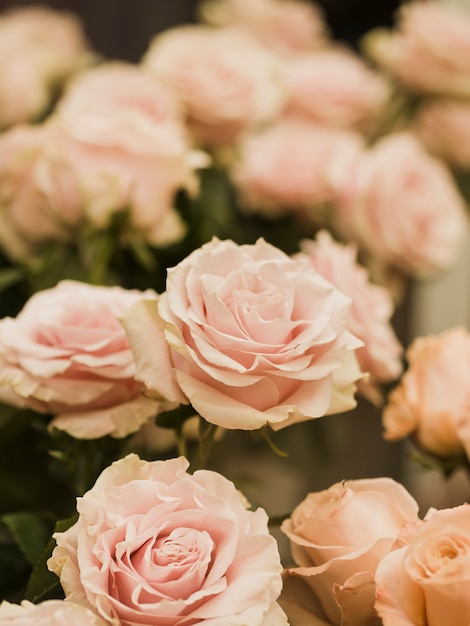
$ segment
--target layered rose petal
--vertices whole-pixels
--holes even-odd
[[[5,600],[0,605],[0,622],[1,626],[63,626],[65,623],[68,626],[106,626],[106,623],[93,611],[85,607],[69,602],[61,600],[47,600],[37,604],[25,600],[18,604],[13,604]]]

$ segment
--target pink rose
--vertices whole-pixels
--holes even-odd
[[[20,605],[10,603],[4,600],[0,605],[0,626],[106,626],[106,624],[95,612],[80,605],[62,600],[48,600],[38,604],[34,604],[25,600]]]
[[[420,626],[424,624],[428,626],[441,626],[448,623],[454,626],[467,626],[470,618],[470,598],[468,593],[470,582],[470,504],[464,504],[455,508],[439,510],[430,512],[423,523],[414,527],[414,533],[408,531],[405,544],[389,553],[378,566],[376,573],[377,597],[375,606],[384,626]]]
[[[288,112],[304,116],[320,124],[340,128],[356,128],[366,130],[373,127],[390,96],[390,88],[387,82],[365,64],[361,58],[348,49],[331,48],[325,50],[297,56],[291,60],[286,69],[288,96],[286,108]]]
[[[71,13],[40,6],[11,8],[0,15],[0,55],[2,62],[0,69],[0,128],[6,128],[20,122],[25,122],[35,119],[45,111],[52,101],[55,92],[68,76],[90,61],[91,57],[86,39],[79,19]]]
[[[384,437],[394,441],[411,434],[418,445],[430,453],[442,457],[450,457],[461,453],[463,447],[470,459],[470,392],[468,382],[470,378],[470,335],[464,327],[455,327],[436,336],[419,337],[413,341],[406,354],[408,368],[397,387],[389,394],[388,403],[383,414]]]
[[[376,624],[377,618],[374,611],[374,573],[379,562],[391,549],[403,524],[418,521],[418,505],[402,485],[388,478],[354,480],[338,483],[326,490],[310,494],[296,508],[289,519],[284,521],[281,528],[290,540],[292,556],[297,566],[286,570],[286,592],[299,594],[300,598],[305,597],[312,609],[316,603],[318,612],[313,614],[323,624],[362,626]],[[297,610],[294,603],[292,616],[288,613],[292,626],[314,622],[300,622],[296,620]],[[280,600],[285,609],[290,605],[289,595],[283,593]]]
[[[292,259],[260,238],[253,246],[215,239],[196,250],[168,272],[166,292],[155,301],[144,301],[129,310],[123,320],[136,360],[138,377],[155,396],[190,404],[208,422],[232,429],[257,429],[266,424],[278,429],[295,422],[350,409],[354,406],[355,381],[361,376],[352,350],[362,344],[346,329],[350,301],[306,263]]]
[[[283,118],[255,134],[248,135],[241,144],[239,160],[232,169],[231,176],[239,196],[242,209],[249,212],[254,212],[274,217],[290,212],[306,214],[315,221],[322,221],[325,208],[335,197],[335,188],[332,182],[343,170],[349,171],[362,148],[362,139],[357,135],[350,132],[318,126],[307,120],[295,118]]]
[[[67,432],[76,438],[93,439],[109,434],[119,438],[137,430],[141,424],[157,414],[158,404],[142,396],[142,385],[134,379],[135,365],[125,333],[118,319],[134,303],[150,294],[118,287],[94,286],[74,281],[63,281],[53,288],[38,292],[31,297],[16,318],[7,317],[0,320],[0,397],[6,402],[26,406],[36,411],[55,415],[50,426]]]
[[[414,124],[413,128],[428,149],[450,164],[462,169],[470,170],[470,102],[462,100],[438,99],[434,101],[426,102],[420,109]]]
[[[285,56],[289,56],[323,47],[328,42],[328,31],[320,5],[310,4],[302,0],[207,0],[201,4],[199,12],[203,20],[212,25],[220,27],[225,26],[236,26],[249,32],[261,43]]]
[[[377,385],[397,379],[402,371],[402,347],[395,334],[391,322],[394,307],[390,293],[384,288],[371,282],[367,270],[357,262],[357,250],[353,244],[345,245],[334,241],[328,231],[320,231],[314,240],[304,240],[300,242],[301,252],[296,258],[305,259],[326,279],[352,300],[348,324],[349,330],[365,344],[356,350],[356,354],[361,370],[370,376],[364,381],[359,381],[358,389],[373,401],[380,402],[381,396]]]
[[[404,132],[385,136],[369,149],[364,151],[351,169],[336,179],[338,194],[336,202],[337,224],[348,239],[356,240],[371,257],[382,264],[398,268],[414,276],[427,276],[450,267],[456,261],[467,227],[467,217],[464,202],[450,173],[442,161],[429,155],[413,134]]]
[[[287,626],[286,618],[276,601],[281,591],[281,567],[276,540],[269,534],[266,513],[261,509],[248,512],[246,501],[231,482],[214,471],[200,470],[191,475],[187,471],[188,463],[183,457],[162,461],[146,462],[132,454],[106,468],[92,489],[78,500],[79,520],[68,530],[54,535],[57,545],[48,563],[49,568],[59,576],[67,599],[95,609],[109,623],[131,626],[155,624],[169,626],[192,624],[251,626]]]
[[[163,246],[173,243],[184,235],[186,229],[174,207],[176,193],[180,188],[196,189],[195,168],[206,163],[204,155],[190,149],[179,104],[168,89],[139,67],[124,63],[112,62],[82,73],[71,84],[58,105],[57,112],[51,123],[58,127],[56,158],[48,170],[50,185],[67,187],[84,206],[88,219],[97,227],[106,228],[113,215],[128,210],[130,227],[152,245]]]
[[[417,0],[404,3],[399,10],[396,30],[391,32],[381,29],[373,30],[365,37],[364,46],[366,53],[412,91],[467,97],[470,96],[470,14],[461,7],[443,3]]]
[[[176,27],[156,36],[152,41],[143,59],[144,67],[172,88],[185,105],[188,124],[199,142],[212,147],[230,143],[249,127],[271,118],[278,113],[283,102],[284,92],[281,80],[281,68],[277,57],[246,33],[232,29],[216,29],[198,24]]]

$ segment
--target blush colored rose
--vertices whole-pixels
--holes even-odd
[[[470,97],[470,13],[462,7],[444,3],[419,1],[407,2],[399,10],[396,30],[390,31],[379,29],[371,31],[364,40],[364,48],[367,54],[412,91],[463,97]]]
[[[213,471],[200,470],[191,475],[186,471],[189,463],[182,457],[165,461],[146,462],[132,454],[106,468],[92,489],[78,500],[79,520],[68,530],[54,535],[57,545],[48,563],[49,568],[59,575],[67,599],[93,608],[109,623],[131,626],[155,624],[166,626],[193,624],[216,626],[287,626],[287,620],[276,602],[281,590],[281,566],[276,540],[269,534],[266,513],[261,509],[249,511],[245,500],[230,481]]]
[[[467,227],[467,216],[464,202],[450,173],[443,162],[430,155],[412,134],[403,132],[386,136],[361,155],[343,177],[336,180],[338,190],[337,205],[337,225],[349,239],[356,240],[377,262],[397,268],[414,276],[427,276],[450,267],[457,259]]]
[[[422,524],[416,525],[413,533],[408,532],[405,544],[389,553],[378,566],[376,573],[377,597],[375,606],[384,626],[394,626],[398,624],[405,626],[440,626],[447,624],[454,626],[467,626],[470,619],[470,598],[468,593],[470,582],[470,504],[464,504],[454,508],[439,510],[429,513]]]
[[[52,101],[54,94],[68,76],[89,62],[90,52],[81,24],[77,16],[67,12],[54,10],[44,6],[33,6],[29,7],[17,7],[4,12],[0,16],[0,56],[2,60],[0,68],[0,128],[6,128],[15,124],[32,120],[43,114]]]
[[[142,396],[142,385],[134,379],[135,365],[126,335],[118,319],[132,304],[149,294],[143,292],[115,287],[94,286],[74,281],[62,281],[56,287],[35,293],[27,302],[16,318],[5,317],[0,322],[0,397],[6,402],[28,407],[36,411],[54,415],[51,426],[67,432],[76,438],[93,439],[110,434],[115,437],[123,437],[136,430],[146,421],[157,413],[158,404]]]
[[[288,96],[286,108],[288,112],[304,116],[320,124],[341,128],[357,128],[364,129],[371,128],[383,110],[390,95],[390,88],[385,80],[366,65],[361,58],[350,51],[340,48],[330,48],[325,50],[297,56],[290,61],[286,68]]]
[[[350,480],[335,484],[326,490],[309,494],[294,510],[290,518],[284,521],[281,528],[290,540],[292,556],[297,566],[286,570],[288,593],[297,593],[308,597],[307,588],[313,598],[309,601],[311,609],[316,605],[315,617],[335,626],[340,624],[369,625],[376,624],[377,620],[374,610],[374,573],[379,562],[391,549],[403,524],[418,521],[418,505],[402,485],[388,478]],[[289,595],[285,594],[286,610],[289,603]],[[293,620],[292,626],[303,623]],[[280,601],[284,606],[284,596]]]
[[[306,263],[290,258],[280,250],[260,239],[253,246],[215,239],[196,250],[168,272],[166,292],[154,301],[144,301],[129,310],[123,320],[137,362],[137,377],[158,397],[191,404],[198,413],[208,421],[226,428],[257,429],[266,424],[278,429],[295,422],[350,409],[354,406],[355,381],[361,376],[353,352],[362,343],[346,329],[350,301]]]
[[[152,245],[163,246],[173,243],[184,235],[186,229],[174,207],[176,192],[183,187],[193,191],[196,185],[195,168],[205,163],[203,155],[190,148],[179,103],[168,89],[139,67],[124,63],[110,62],[82,73],[71,84],[58,105],[56,114],[50,124],[56,125],[58,134],[55,161],[49,164],[48,174],[50,185],[68,187],[83,204],[88,220],[98,227],[105,229],[114,214],[128,211],[129,227]]]
[[[106,623],[93,611],[80,605],[61,600],[48,600],[38,604],[34,604],[26,600],[17,605],[4,600],[0,606],[0,626],[106,626]]]
[[[464,100],[438,99],[426,103],[420,109],[412,127],[429,150],[440,157],[453,166],[466,170],[470,169],[470,102]]]
[[[349,330],[365,344],[355,352],[362,372],[366,372],[370,375],[366,380],[359,383],[359,390],[372,400],[379,401],[381,397],[379,387],[381,383],[389,382],[399,377],[402,371],[402,347],[396,336],[391,323],[391,318],[394,308],[391,295],[385,288],[372,283],[367,270],[357,262],[357,251],[355,246],[351,244],[345,245],[334,241],[328,231],[320,231],[314,240],[304,240],[300,241],[301,253],[296,257],[305,259],[325,278],[352,300],[348,324]]]
[[[326,206],[335,199],[335,187],[331,182],[344,170],[349,171],[362,148],[362,140],[355,133],[318,126],[308,120],[288,117],[281,119],[257,133],[247,136],[241,144],[239,160],[232,169],[231,174],[232,180],[239,195],[241,207],[244,211],[259,213],[272,217],[295,212],[313,217],[314,221],[321,220]]]
[[[326,45],[328,38],[328,30],[321,10],[319,5],[311,4],[301,0],[207,0],[201,4],[199,11],[203,20],[212,25],[220,27],[227,26],[236,26],[249,32],[261,43],[285,56],[289,56],[321,48]]]
[[[389,394],[388,403],[383,414],[384,435],[386,439],[395,440],[411,435],[419,446],[432,454],[442,457],[455,456],[464,448],[470,459],[470,393],[468,382],[470,375],[470,335],[464,327],[456,327],[437,335],[416,338],[407,351],[408,368],[397,387]]]
[[[199,142],[210,147],[220,146],[231,142],[250,126],[271,118],[278,113],[283,101],[283,90],[281,80],[281,68],[277,57],[246,33],[231,29],[216,29],[198,24],[176,27],[168,30],[153,39],[142,61],[145,68],[172,88],[182,101],[185,107],[188,124]]]

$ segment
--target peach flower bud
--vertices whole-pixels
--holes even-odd
[[[376,601],[375,606],[384,626],[419,626],[423,624],[430,626],[440,626],[448,623],[454,626],[468,626],[470,611],[470,600],[468,591],[470,583],[470,504],[464,504],[454,508],[432,511],[426,517],[423,523],[414,527],[414,533],[409,533],[405,545],[394,550],[384,557],[376,570]]]
[[[377,618],[374,611],[374,573],[379,562],[391,549],[403,524],[418,521],[418,505],[402,485],[389,478],[373,478],[347,481],[335,484],[326,490],[310,494],[296,508],[289,519],[283,522],[281,528],[290,540],[292,556],[297,566],[285,570],[286,590],[279,600],[287,612],[290,605],[289,593],[294,593],[306,599],[315,619],[323,620],[319,624],[366,626],[376,624]],[[292,618],[288,611],[292,626],[307,623],[317,624],[314,620],[307,622],[294,620],[297,613],[294,602]]]
[[[440,457],[449,457],[459,454],[464,448],[470,459],[470,393],[468,383],[470,375],[470,335],[464,327],[456,327],[437,335],[416,338],[407,351],[406,356],[409,365],[398,386],[389,395],[388,403],[383,414],[384,435],[386,439],[395,440],[411,435],[417,444],[426,451]]]
[[[230,143],[249,127],[272,118],[279,112],[284,100],[284,90],[282,82],[282,67],[277,57],[248,34],[234,29],[216,29],[198,24],[176,27],[156,36],[152,41],[143,59],[143,66],[173,89],[185,106],[188,124],[199,142],[210,147],[219,146]]]
[[[47,600],[38,604],[34,604],[25,600],[18,604],[14,604],[4,600],[0,605],[0,626],[65,626],[106,626],[106,623],[92,610],[77,604],[62,600]]]
[[[249,32],[261,43],[285,56],[292,56],[296,54],[317,49],[326,45],[328,40],[328,31],[322,11],[318,5],[308,3],[303,0],[207,0],[202,2],[199,10],[202,20],[217,27],[228,26],[236,26]]]
[[[362,59],[351,51],[340,48],[332,48],[321,51],[295,56],[286,67],[288,96],[286,108],[287,112],[305,116],[320,124],[341,128],[353,127],[366,130],[372,128],[385,106],[390,95],[390,87],[383,77],[368,67]]]
[[[462,7],[442,2],[417,1],[404,3],[399,11],[396,30],[391,32],[381,29],[372,30],[364,39],[364,49],[369,56],[412,91],[453,96],[470,97],[470,13]]]

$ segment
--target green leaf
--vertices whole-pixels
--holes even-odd
[[[25,278],[25,274],[23,270],[16,267],[0,269],[0,292],[5,290],[15,284],[21,281]]]
[[[8,528],[13,537],[25,558],[32,566],[36,563],[45,547],[50,535],[50,530],[44,519],[34,513],[26,512],[11,513],[4,514],[0,519]]]

